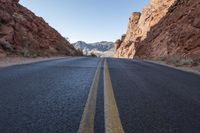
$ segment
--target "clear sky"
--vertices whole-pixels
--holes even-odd
[[[48,23],[65,37],[69,38],[70,42],[75,42],[80,40],[88,42],[107,41],[114,41],[119,38],[123,34],[126,32],[129,18],[132,12],[141,11],[146,4],[147,4],[149,0],[20,0],[20,3],[32,11],[38,16],[43,17],[46,21]]]

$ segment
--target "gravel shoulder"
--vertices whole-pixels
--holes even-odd
[[[56,59],[66,58],[64,57],[41,57],[33,58],[17,57],[3,57],[5,58],[0,58],[0,68],[11,66],[15,65],[26,64],[37,62],[42,61],[46,61]]]
[[[193,67],[188,67],[184,66],[176,67],[177,66],[170,64],[165,63],[167,62],[162,61],[158,61],[148,60],[144,60],[144,61],[157,64],[169,67],[183,71],[194,73],[200,75],[200,72],[197,68]]]

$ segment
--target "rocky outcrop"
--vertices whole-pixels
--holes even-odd
[[[116,43],[116,52],[115,57],[122,58],[133,58],[136,52],[136,47],[135,49],[136,44],[137,44],[142,41],[147,37],[147,33],[150,31],[151,27],[156,25],[166,14],[169,8],[174,2],[176,0],[151,0],[148,6],[145,7],[141,13],[133,13],[130,19],[129,20],[128,30],[126,34],[127,35],[123,35],[121,40],[118,40]]]
[[[128,30],[124,39],[124,34],[122,38],[116,42],[116,57],[131,58],[135,57],[144,58],[151,58],[162,57],[177,56],[183,58],[187,58],[195,60],[200,62],[200,9],[200,0],[151,0],[150,4],[145,8],[141,14],[137,13],[133,13],[132,17],[130,19]]]
[[[0,57],[5,56],[9,54],[16,54],[26,56],[39,56],[62,55],[77,55],[79,54],[71,44],[59,34],[56,30],[51,27],[40,17],[38,17],[33,13],[18,3],[20,1],[18,0],[0,0]]]
[[[174,4],[174,5],[170,7],[168,12],[165,17],[160,20],[158,24],[151,28],[150,32],[148,33],[147,38],[136,45],[136,52],[135,56],[144,58],[149,57],[171,56],[175,56],[174,55],[185,58],[189,58],[195,60],[199,60],[200,62],[200,1],[198,0],[177,0]]]

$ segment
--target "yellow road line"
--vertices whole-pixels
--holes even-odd
[[[78,133],[93,133],[94,131],[94,121],[96,110],[96,103],[97,91],[99,82],[101,66],[102,61],[101,60],[99,64],[98,64],[96,72],[92,83],[88,97],[84,110],[82,117],[81,122],[79,126]]]
[[[104,106],[105,122],[105,132],[108,133],[124,133],[124,132],[119,115],[118,109],[117,106],[114,95],[111,81],[110,76],[108,65],[106,60],[105,58],[104,67]]]

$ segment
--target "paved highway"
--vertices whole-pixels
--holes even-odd
[[[108,59],[81,57],[77,57],[71,58],[67,58],[22,65],[18,65],[0,69],[0,133],[65,133],[94,133],[157,133],[200,133],[200,76],[196,74],[181,71],[167,67],[137,60],[117,59],[108,58]]]

